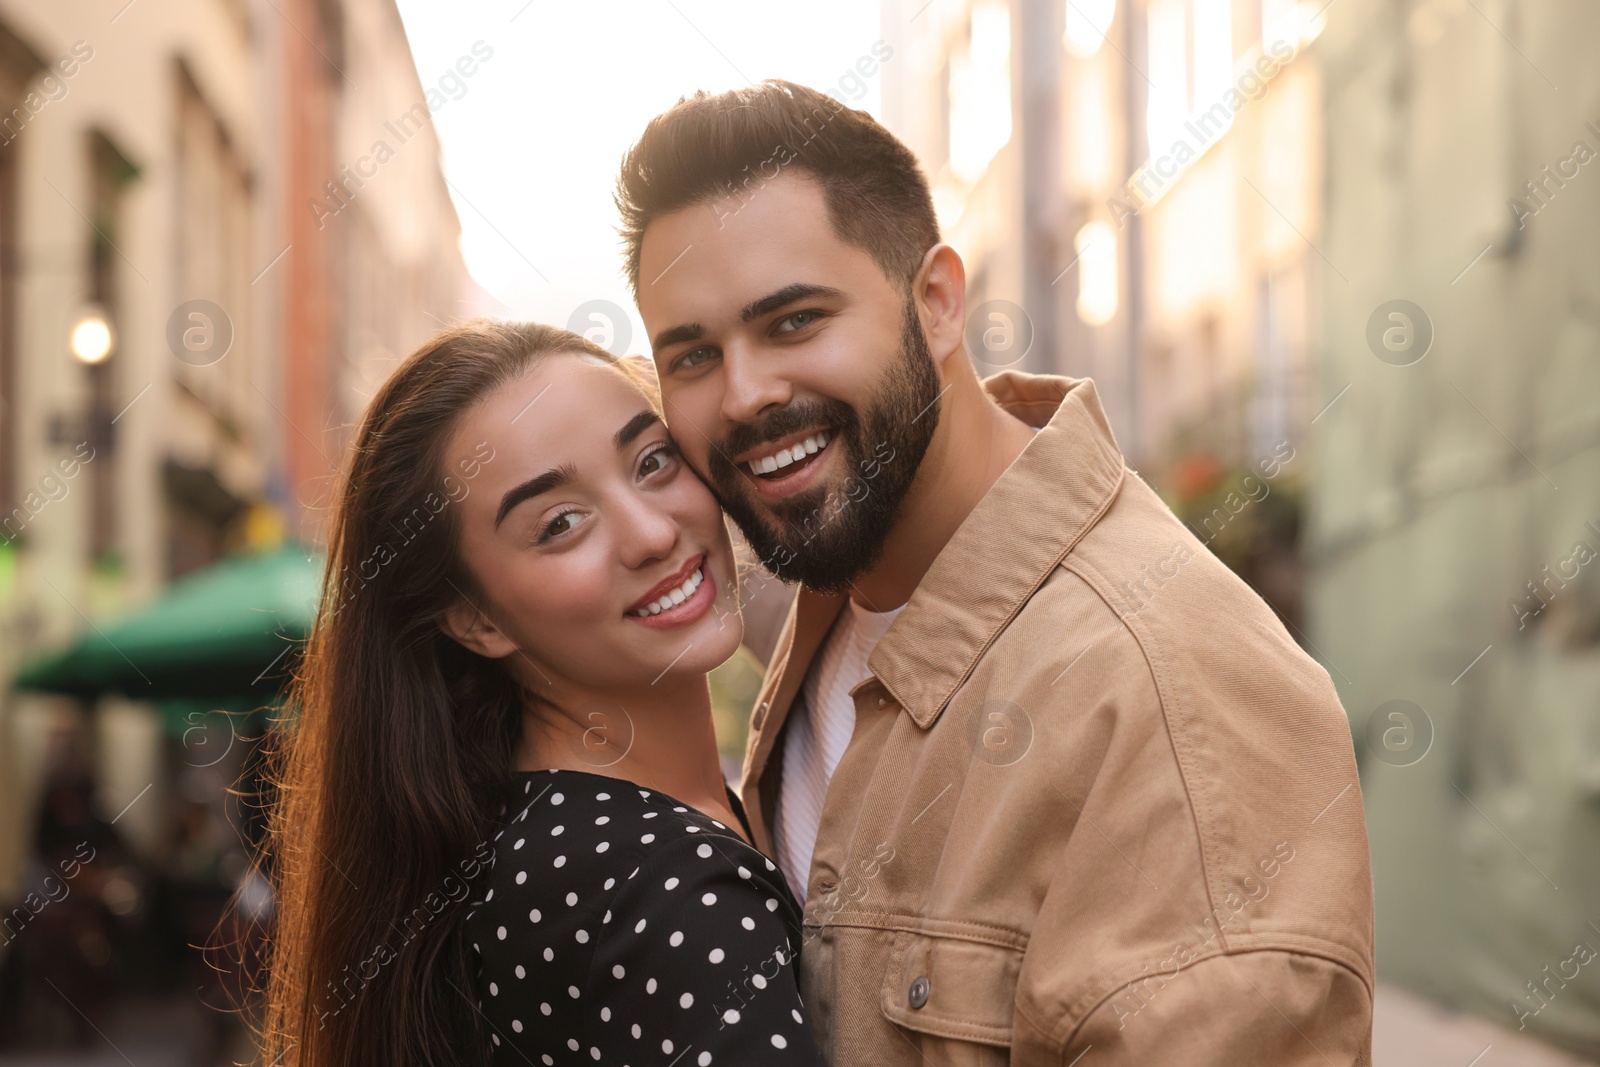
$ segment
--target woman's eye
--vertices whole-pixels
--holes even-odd
[[[778,325],[777,332],[791,332],[806,327],[820,317],[820,312],[807,310],[794,313],[781,320]]]
[[[542,528],[538,536],[538,542],[542,543],[554,537],[569,531],[573,526],[578,515],[577,511],[566,511],[555,516]]]
[[[666,468],[673,457],[677,455],[678,450],[675,443],[668,442],[652,450],[643,457],[640,464],[640,477],[650,475]]]

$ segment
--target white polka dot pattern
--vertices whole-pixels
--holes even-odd
[[[492,1064],[735,1064],[758,1063],[823,1065],[798,990],[795,952],[802,939],[798,905],[776,867],[720,822],[665,795],[597,774],[565,770],[516,773],[522,799],[495,838],[490,869],[465,921],[465,941],[476,948],[478,1005],[489,1025]]]

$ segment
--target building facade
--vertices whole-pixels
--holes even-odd
[[[1465,0],[1424,0],[1404,6],[1361,0],[1342,5],[1318,46],[1328,85],[1325,252],[1343,275],[1324,275],[1322,404],[1333,403],[1316,427],[1316,465],[1306,538],[1312,635],[1335,675],[1359,741],[1376,891],[1380,974],[1434,998],[1596,1059],[1600,1053],[1600,581],[1600,163],[1600,93],[1590,46],[1600,33],[1600,12],[1582,3],[1469,5]]]
[[[183,0],[56,5],[0,0],[0,626],[0,681],[26,660],[153,600],[171,582],[238,548],[290,534],[315,542],[328,513],[340,451],[373,386],[387,367],[447,321],[472,312],[476,298],[459,253],[459,226],[442,174],[429,111],[393,0]],[[163,839],[184,739],[151,703],[106,696],[92,710],[73,700],[6,691],[0,695],[0,893],[15,896],[29,844],[35,798],[51,746],[83,746],[97,771],[99,812],[137,847],[154,851]],[[382,169],[360,175],[386,116],[410,114],[411,133]]]
[[[883,31],[896,56],[884,64],[883,107],[886,123],[918,152],[933,179],[942,228],[966,258],[973,323],[968,342],[981,371],[1008,366],[1095,378],[1120,442],[1135,464],[1159,470],[1197,447],[1246,467],[1307,424],[1305,379],[1312,356],[1320,224],[1320,74],[1307,53],[1322,25],[1314,7],[1285,0],[886,0]]]

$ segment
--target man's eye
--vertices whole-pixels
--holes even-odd
[[[708,347],[701,347],[689,351],[677,359],[673,365],[674,369],[690,369],[706,361],[714,355],[714,350]]]
[[[791,332],[802,329],[821,317],[820,312],[809,310],[794,313],[779,321],[776,332]]]

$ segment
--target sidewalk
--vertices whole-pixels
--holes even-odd
[[[1509,1028],[1498,1026],[1482,1019],[1451,1012],[1398,987],[1380,984],[1375,1009],[1374,1034],[1374,1067],[1588,1067],[1593,1061],[1579,1059]]]
[[[1478,1018],[1451,1013],[1395,986],[1380,985],[1374,1025],[1374,1067],[1591,1067],[1590,1062],[1559,1052],[1536,1040]],[[114,1021],[106,1040],[97,1040],[80,1052],[0,1054],[0,1067],[126,1067],[130,1062],[140,1067],[202,1067],[200,1006],[181,1002],[127,1004]],[[232,1059],[244,1061],[249,1055],[248,1044],[234,1049]]]

